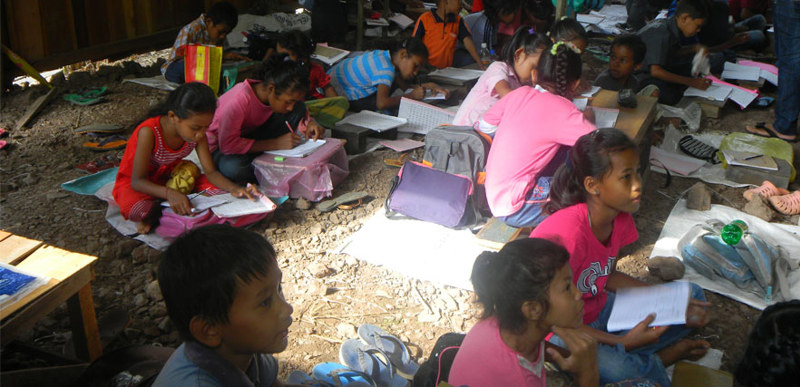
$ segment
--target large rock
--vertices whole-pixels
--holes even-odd
[[[670,281],[679,279],[683,277],[685,272],[684,264],[678,259],[674,257],[654,257],[648,260],[648,269],[652,275],[664,281]]]
[[[711,196],[709,191],[706,185],[700,182],[699,182],[690,188],[687,197],[687,208],[693,210],[706,211],[710,209],[711,201]]]
[[[744,212],[762,219],[769,222],[777,216],[777,213],[766,200],[760,195],[754,195],[753,199],[746,204],[743,209]]]

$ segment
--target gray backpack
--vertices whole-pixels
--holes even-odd
[[[425,137],[424,162],[436,169],[449,173],[468,177],[473,180],[474,187],[473,202],[477,210],[482,213],[488,215],[488,207],[483,182],[485,178],[485,168],[490,146],[489,142],[470,126],[442,125],[432,129]]]

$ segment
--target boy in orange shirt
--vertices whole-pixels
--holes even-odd
[[[474,62],[478,64],[481,69],[485,69],[488,64],[482,63],[479,53],[471,37],[471,33],[459,15],[461,4],[459,0],[439,0],[438,8],[434,9],[421,15],[416,23],[413,36],[423,41],[429,52],[429,63],[435,67],[442,68],[454,66],[462,67]],[[465,48],[471,58],[460,58],[454,63],[457,41],[462,41]]]

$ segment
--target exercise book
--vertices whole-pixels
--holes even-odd
[[[336,126],[340,126],[344,124],[349,124],[373,130],[377,132],[381,132],[401,126],[407,123],[407,119],[400,117],[396,117],[365,110],[360,111],[360,112],[346,116],[341,120],[336,123]]]
[[[309,139],[304,142],[290,149],[266,151],[265,153],[271,154],[276,156],[289,157],[304,157],[313,153],[327,142],[323,139],[313,140],[315,139]]]
[[[444,124],[452,124],[455,113],[429,104],[404,97],[401,100],[398,113],[398,117],[404,118],[408,122],[398,128],[398,132],[407,132],[421,134],[427,134],[431,129]]]

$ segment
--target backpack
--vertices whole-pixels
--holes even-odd
[[[474,183],[473,189],[472,202],[476,210],[483,215],[490,215],[484,184],[486,163],[490,147],[490,142],[470,126],[442,125],[432,129],[426,134],[423,159],[425,164],[429,165],[438,170],[457,175],[469,177]]]
[[[440,382],[444,382],[448,381],[451,368],[455,357],[466,335],[458,333],[446,333],[438,338],[433,348],[429,357],[420,367],[414,377],[412,385],[422,387],[433,387],[438,386]]]

